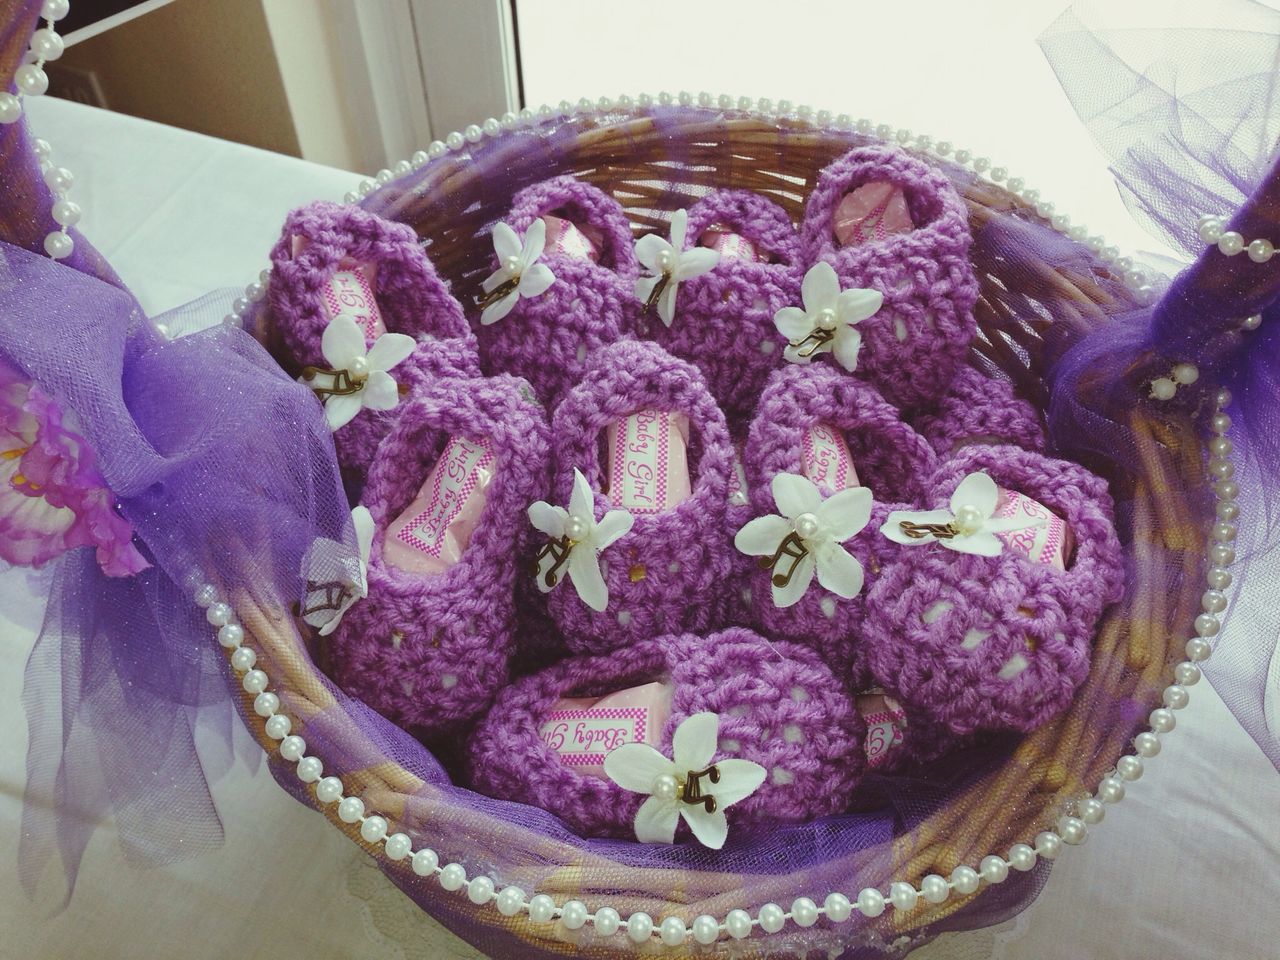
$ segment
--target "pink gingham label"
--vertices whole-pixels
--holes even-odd
[[[482,475],[488,472],[494,463],[495,455],[488,440],[476,441],[455,437],[450,440],[434,470],[426,508],[414,516],[395,536],[398,540],[431,557],[440,558],[445,535],[480,482]]]
[[[875,768],[884,764],[893,750],[901,746],[904,741],[906,724],[905,713],[896,701],[881,692],[874,692],[857,697],[858,707],[866,726],[865,751],[868,768]]]
[[[819,423],[806,428],[802,437],[802,455],[805,474],[826,497],[840,490],[859,485],[859,480],[849,451],[843,436],[829,425]]]
[[[747,479],[745,473],[740,449],[736,445],[733,451],[732,468],[729,478],[729,504],[736,506],[742,506],[748,503]]]
[[[615,708],[559,709],[550,711],[540,729],[540,735],[546,745],[560,755],[562,762],[570,766],[600,766],[609,752],[626,743],[644,742],[649,728],[649,708],[636,706]]]
[[[371,279],[373,268],[367,264],[354,264],[344,261],[341,267],[332,275],[324,290],[325,307],[330,320],[342,313],[352,317],[365,335],[366,343],[370,345],[386,330],[373,292]]]
[[[545,245],[548,251],[575,258],[599,262],[598,250],[600,239],[598,230],[592,227],[581,228],[572,221],[546,214],[543,218],[546,225]]]
[[[909,232],[915,228],[901,187],[885,182],[873,182],[862,185],[845,196],[837,207],[834,218],[834,233],[841,244],[845,246],[882,241],[891,235]]]
[[[621,418],[609,427],[607,438],[610,463],[610,503],[638,514],[659,513],[685,500],[691,492],[686,453],[687,420],[683,415],[667,411],[645,410]]]
[[[1015,491],[1008,491],[1001,489],[993,517],[998,518],[1038,519],[1044,521],[1038,525],[1019,530],[996,534],[1011,550],[1024,556],[1034,562],[1048,565],[1064,571],[1070,533],[1064,521],[1042,504]]]
[[[716,225],[705,230],[699,241],[700,245],[716,251],[721,254],[721,260],[740,259],[762,262],[768,262],[770,258],[768,252],[762,252],[753,241],[727,227]]]

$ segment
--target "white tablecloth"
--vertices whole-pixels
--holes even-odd
[[[110,824],[101,826],[89,847],[73,897],[65,910],[51,915],[47,892],[32,905],[16,884],[16,856],[24,777],[25,721],[20,705],[21,673],[41,612],[27,609],[0,625],[0,955],[17,957],[224,960],[228,957],[378,958],[472,956],[475,952],[442,930],[390,885],[351,842],[281,791],[262,767],[253,775],[239,766],[212,788],[227,831],[225,847],[194,862],[160,869],[136,869],[123,861]],[[1039,900],[1018,919],[992,930],[942,937],[915,955],[935,959],[1059,960],[1160,957],[1166,960],[1270,956],[1280,939],[1280,911],[1275,910],[1275,864],[1280,861],[1280,777],[1208,686],[1201,683],[1160,755],[1084,846],[1062,856]],[[148,311],[167,310],[220,285],[243,286],[261,270],[286,210],[314,198],[339,198],[357,179],[354,175],[59,101],[31,103],[32,123],[77,177],[73,195],[85,210],[84,233],[105,253]],[[1246,606],[1231,628],[1275,636],[1280,613]]]

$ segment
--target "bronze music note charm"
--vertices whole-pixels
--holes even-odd
[[[354,394],[363,389],[364,383],[354,381],[351,376],[350,371],[346,369],[336,370],[313,366],[305,366],[302,372],[302,380],[308,384],[316,394],[322,397],[329,396],[342,396]],[[313,381],[320,376],[330,377],[332,381],[329,386],[318,385]]]
[[[517,274],[507,279],[487,293],[482,295],[477,302],[478,306],[483,310],[510,294],[518,287],[521,277]]]
[[[330,581],[323,583],[308,582],[307,587],[308,602],[297,611],[297,615],[304,618],[310,614],[327,610],[339,610],[345,600],[351,596],[352,589],[350,585],[340,581]],[[309,598],[316,593],[320,593],[321,597],[311,603]]]
[[[571,551],[576,542],[566,536],[551,540],[540,549],[534,560],[534,573],[535,577],[539,575],[543,560],[547,558],[552,559],[552,564],[544,576],[544,581],[548,588],[555,587],[559,580],[558,572],[567,562]]]
[[[686,776],[680,798],[683,803],[690,804],[696,804],[701,803],[707,813],[713,813],[717,808],[715,797],[709,794],[705,795],[701,792],[701,778],[706,777],[713,785],[720,781],[720,773],[717,766],[713,765],[701,771],[689,771]]]
[[[793,532],[781,542],[773,557],[759,557],[758,562],[761,569],[776,569],[771,579],[774,585],[782,588],[789,584],[801,560],[808,555],[808,551],[798,533]],[[788,569],[784,572],[776,572],[777,564],[785,557],[792,561]]]
[[[908,521],[900,521],[899,525],[903,534],[912,539],[920,540],[931,534],[939,540],[947,540],[957,536],[957,531],[952,523],[932,524],[919,524]]]
[[[642,312],[647,313],[655,307],[671,279],[671,273],[663,273],[655,284],[649,296],[646,301]]]
[[[796,355],[803,358],[810,358],[820,349],[835,338],[835,330],[817,328],[797,344],[793,344],[796,348]]]

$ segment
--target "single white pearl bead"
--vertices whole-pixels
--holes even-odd
[[[1220,631],[1221,623],[1217,618],[1209,614],[1203,614],[1198,615],[1195,621],[1195,628],[1198,635],[1202,637],[1214,636]]]
[[[62,226],[71,226],[79,222],[82,212],[78,204],[66,198],[62,198],[55,202],[51,209],[51,214],[55,222]]]
[[[998,166],[991,169],[990,173],[990,177],[993,181],[998,182],[1005,180],[1007,176],[1007,169],[1002,166]]]
[[[306,741],[300,736],[291,734],[280,741],[279,752],[283,758],[292,762],[297,762],[305,755],[306,747]]]
[[[816,923],[820,915],[817,905],[811,898],[801,897],[794,900],[791,907],[791,916],[796,925],[803,928],[811,927]]]
[[[1259,328],[1263,319],[1259,312],[1248,317],[1241,323],[1241,327],[1247,331],[1252,331]]]
[[[502,264],[503,270],[508,274],[513,276],[521,272],[521,260],[519,256],[512,255],[503,259]]]
[[[245,313],[249,306],[249,301],[243,297],[239,297],[232,301],[231,314],[238,317]]]
[[[811,513],[802,513],[794,520],[794,528],[797,534],[803,539],[810,539],[816,536],[820,528],[820,524],[817,517]]]
[[[231,666],[238,672],[242,673],[252,669],[256,662],[257,654],[252,648],[242,646],[236,649],[231,657]]]
[[[1222,223],[1217,217],[1211,217],[1203,220],[1198,229],[1198,233],[1201,240],[1207,244],[1216,244],[1223,235],[1224,228]]]
[[[521,888],[514,886],[507,886],[500,891],[495,899],[497,909],[501,915],[508,917],[514,916],[522,909],[524,902],[524,892]]]
[[[1222,233],[1217,242],[1217,245],[1220,252],[1228,256],[1233,256],[1238,254],[1244,249],[1244,241],[1242,236],[1238,232],[1232,231],[1227,231]]]
[[[687,930],[684,921],[678,917],[665,917],[661,923],[659,931],[662,942],[668,946],[676,947],[683,944],[687,936]]]
[[[385,841],[384,848],[388,859],[395,861],[403,860],[412,850],[412,842],[409,836],[401,832],[397,832],[387,837]]]
[[[65,47],[63,39],[54,31],[45,27],[35,31],[30,42],[30,49],[36,54],[38,58],[47,61],[55,61],[63,54]]]
[[[835,310],[831,308],[824,308],[817,313],[815,320],[815,324],[820,329],[826,331],[834,330],[837,326],[838,318]]]
[[[1217,481],[1214,485],[1215,494],[1222,500],[1234,500],[1239,494],[1239,486],[1233,481]],[[1214,440],[1221,440],[1230,443],[1225,437],[1215,437]]]
[[[648,941],[652,933],[653,927],[653,919],[645,912],[636,912],[631,914],[627,921],[627,937],[636,943],[643,943]]]
[[[1211,428],[1215,433],[1224,434],[1230,430],[1232,422],[1229,415],[1225,413],[1217,413],[1212,417],[1210,422]],[[1227,404],[1219,404],[1224,406]]]
[[[223,646],[229,648],[236,648],[243,642],[244,636],[244,630],[238,623],[226,623],[218,629],[217,636],[219,643]]]
[[[621,917],[614,908],[605,906],[598,909],[595,913],[593,923],[596,933],[604,937],[610,937],[617,933],[621,925]]]
[[[1084,843],[1087,838],[1087,826],[1083,821],[1075,817],[1066,816],[1060,819],[1057,828],[1057,832],[1062,838],[1064,842],[1070,845],[1078,845]]]
[[[1227,605],[1227,599],[1225,595],[1222,591],[1209,589],[1202,596],[1202,606],[1206,613],[1218,613],[1224,611]]]
[[[44,70],[34,64],[23,64],[16,69],[14,79],[19,91],[28,96],[40,96],[48,90],[48,78]]]
[[[343,787],[341,780],[335,776],[327,776],[318,781],[315,788],[316,797],[322,803],[327,804],[337,801],[342,797]]]
[[[1248,244],[1247,251],[1250,259],[1256,263],[1265,263],[1269,261],[1274,253],[1274,247],[1270,241],[1262,238],[1254,240]]]
[[[274,693],[267,691],[257,695],[254,702],[254,710],[257,715],[264,718],[275,715],[279,708],[279,701],[278,696]]]
[[[968,163],[972,159],[972,155],[971,151],[965,148],[956,149],[955,156],[956,162],[963,165]]]
[[[566,536],[572,541],[579,542],[586,537],[589,527],[587,521],[583,518],[575,516],[570,516],[566,522],[565,531]]]
[[[824,901],[824,909],[828,918],[834,922],[844,922],[851,916],[853,907],[849,899],[841,893],[830,893]]]
[[[431,159],[425,150],[418,150],[411,155],[410,162],[412,167],[416,169],[420,168],[426,165]]]
[[[1173,379],[1178,383],[1184,385],[1189,385],[1195,383],[1199,377],[1199,372],[1195,365],[1188,363],[1180,363],[1173,368],[1172,375]]]
[[[961,533],[971,534],[979,530],[986,518],[982,510],[972,505],[962,505],[956,513],[956,524]]]
[[[503,127],[500,121],[496,118],[491,118],[486,119],[481,126],[484,135],[491,137],[497,137],[502,131]]]
[[[494,882],[489,876],[476,876],[467,885],[467,896],[470,901],[478,905],[486,904],[493,899],[494,889]],[[579,903],[578,905],[582,908],[582,921],[585,922],[586,908]],[[572,930],[578,927],[571,927]]]
[[[1067,233],[1071,226],[1070,218],[1066,214],[1060,213],[1052,215],[1051,222],[1052,227],[1059,232],[1063,233]]]
[[[733,909],[727,914],[725,922],[726,930],[733,939],[741,940],[750,935],[752,924],[752,919],[746,911],[741,909]]]
[[[415,874],[422,876],[427,876],[433,873],[438,866],[439,859],[437,853],[429,847],[415,851],[411,860],[411,866]]]
[[[1189,660],[1196,661],[1202,661],[1207,659],[1213,650],[1207,641],[1197,637],[1188,641],[1184,649]]]
[[[665,106],[669,106],[674,102],[674,98],[672,94],[666,91],[661,91],[658,95],[657,99],[659,104]]]
[[[748,97],[739,97],[737,101],[737,108],[742,111],[748,111],[752,109],[753,103],[752,99]]]
[[[1229,389],[1221,388],[1218,392],[1216,398],[1216,402],[1219,407],[1225,407],[1230,405],[1231,401],[1231,394]]]
[[[400,160],[392,168],[392,172],[395,177],[403,176],[411,172],[412,167],[408,160]]]
[[[366,356],[356,356],[347,365],[347,369],[350,374],[353,381],[360,382],[367,379],[370,371],[368,360]]]
[[[265,288],[264,284],[258,281],[254,281],[246,286],[244,293],[245,297],[251,301],[256,301],[262,298],[265,292]]]
[[[1185,662],[1178,664],[1175,668],[1175,678],[1179,686],[1186,687],[1192,686],[1199,682],[1201,675],[1200,669],[1193,663]]]
[[[20,118],[23,110],[21,101],[18,97],[4,90],[0,95],[0,124],[12,124]]]
[[[388,829],[388,823],[385,818],[377,815],[371,815],[362,822],[360,832],[363,839],[370,843],[379,843],[385,837]]]
[[[926,875],[921,881],[920,888],[920,894],[928,903],[937,904],[944,902],[950,894],[950,888],[946,879],[936,874]]]
[[[1098,786],[1097,796],[1107,803],[1118,803],[1125,797],[1125,787],[1123,781],[1116,777],[1106,777],[1101,780]]]
[[[483,132],[480,126],[474,124],[470,124],[463,130],[463,135],[466,140],[471,143],[479,143],[483,137]]]
[[[43,246],[47,255],[55,260],[66,259],[74,250],[74,241],[70,236],[60,231],[53,231],[46,235],[43,242]]]
[[[452,151],[460,151],[465,145],[465,139],[462,133],[455,131],[448,134],[445,138],[445,144],[448,149]]]
[[[1095,798],[1085,798],[1077,806],[1079,816],[1086,824],[1093,825],[1099,823],[1104,819],[1106,812],[1103,802]]]
[[[874,125],[870,119],[866,118],[859,118],[856,123],[852,123],[852,117],[848,114],[842,113],[837,116],[836,121],[837,126],[843,129],[849,129],[851,124],[860,134],[867,135],[872,132]]]
[[[377,187],[376,181],[369,179],[365,179],[358,184],[356,192],[359,196],[367,196],[373,192]]]
[[[429,158],[433,160],[443,156],[447,151],[447,147],[442,140],[435,140],[429,144],[426,151]]]
[[[1038,833],[1035,839],[1035,849],[1039,856],[1050,860],[1055,859],[1061,848],[1061,839],[1056,833],[1049,831]]]
[[[1162,377],[1153,380],[1151,384],[1150,395],[1154,399],[1165,401],[1172,399],[1175,395],[1177,387],[1176,383],[1170,378]]]
[[[719,937],[719,924],[713,916],[703,914],[697,917],[693,922],[691,929],[694,940],[701,945],[709,945],[716,942]]]
[[[773,903],[768,903],[759,908],[758,917],[759,923],[762,929],[769,933],[775,933],[781,930],[785,924],[785,913],[780,905]]]
[[[231,622],[234,616],[234,612],[230,605],[224,602],[219,601],[209,605],[206,611],[206,618],[209,623],[216,627],[220,627]]]
[[[346,823],[351,824],[359,821],[364,814],[364,803],[359,797],[347,796],[342,799],[338,805],[338,813],[339,819]]]
[[[274,714],[266,719],[264,726],[265,731],[270,738],[276,740],[280,740],[289,735],[292,727],[292,721],[287,715],[281,714]]]
[[[1222,436],[1215,436],[1208,442],[1208,448],[1211,454],[1218,457],[1227,457],[1234,449],[1232,442],[1229,438]],[[1231,499],[1234,497],[1227,497],[1224,499]]]
[[[376,173],[374,177],[375,180],[378,184],[385,185],[391,182],[395,178],[391,170],[384,168]]]
[[[907,911],[914,909],[918,900],[918,892],[912,884],[903,882],[893,882],[890,888],[890,900],[896,910]]]
[[[319,758],[312,756],[305,756],[298,763],[296,772],[300,780],[305,783],[313,783],[319,780],[323,772],[323,764]]]
[[[771,115],[774,111],[774,106],[771,99],[762,97],[757,100],[757,109],[759,113],[766,115]]]
[[[1143,284],[1134,290],[1134,296],[1137,302],[1141,305],[1148,305],[1154,302],[1157,296],[1156,288],[1148,284]]]
[[[1167,734],[1176,728],[1176,716],[1171,710],[1162,707],[1152,711],[1148,719],[1149,726],[1158,733]]]
[[[980,882],[980,875],[972,867],[965,865],[959,865],[951,872],[951,885],[956,892],[962,895],[968,895],[977,890]]]
[[[1123,780],[1131,782],[1138,780],[1143,775],[1143,765],[1141,759],[1132,755],[1128,755],[1120,757],[1116,765],[1117,773]]]
[[[1088,251],[1096,255],[1100,254],[1106,245],[1105,240],[1101,235],[1094,235],[1086,238],[1084,245]]]
[[[254,669],[247,672],[242,679],[242,686],[245,691],[251,694],[259,694],[265,691],[268,681],[267,675],[261,670]]]
[[[457,863],[448,863],[440,872],[439,881],[443,889],[450,892],[454,892],[462,888],[467,883],[467,875],[464,867]]]
[[[1220,542],[1230,542],[1235,540],[1238,531],[1235,524],[1223,522],[1216,522],[1211,529],[1211,533],[1214,539]],[[1233,469],[1214,469],[1217,465],[1211,460],[1209,464],[1210,473],[1223,479],[1232,475]],[[1227,468],[1231,468],[1232,464],[1228,462],[1222,465]]]
[[[1022,193],[1023,188],[1025,184],[1024,178],[1017,176],[1012,176],[1008,178],[1006,186],[1012,192],[1021,195],[1023,199],[1035,206],[1039,196],[1039,190],[1027,191],[1033,194],[1028,201],[1026,195]]]
[[[69,11],[70,5],[68,0],[44,0],[41,11],[41,19],[52,21],[58,21],[65,17]]]
[[[1189,702],[1189,693],[1182,685],[1174,684],[1165,688],[1162,695],[1162,699],[1165,705],[1171,709],[1178,710],[1185,708]]]
[[[554,900],[550,896],[543,894],[535,895],[530,901],[528,910],[530,918],[537,922],[547,922],[553,918],[555,910]]]
[[[568,930],[579,930],[585,925],[589,913],[584,903],[577,900],[570,900],[565,903],[561,909],[561,921]],[[489,878],[476,878],[485,880]]]
[[[946,157],[952,154],[954,147],[951,141],[945,140],[938,140],[935,145],[935,152],[942,157]]]
[[[1158,755],[1161,749],[1161,744],[1158,735],[1149,731],[1145,731],[1136,735],[1133,741],[1134,747],[1138,755],[1144,758],[1150,758]]]
[[[664,249],[660,251],[656,259],[657,264],[660,272],[665,274],[673,271],[676,264],[676,254],[671,250]]]
[[[1035,850],[1030,846],[1024,843],[1016,843],[1009,849],[1007,858],[1011,867],[1020,872],[1030,871],[1035,865],[1037,858]]]
[[[679,790],[679,786],[676,777],[670,774],[664,774],[659,776],[654,780],[651,791],[652,796],[665,800],[674,800]]]
[[[874,132],[876,137],[882,140],[886,140],[892,135],[892,129],[888,124],[880,123],[875,125]]]
[[[858,893],[857,904],[860,913],[869,918],[879,917],[885,910],[885,898],[879,890],[874,888],[865,888]]]
[[[995,884],[1003,882],[1008,877],[1008,864],[1000,856],[990,855],[981,860],[979,867],[980,876],[989,883]]]

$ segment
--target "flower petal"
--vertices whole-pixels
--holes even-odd
[[[634,292],[637,299],[642,303],[647,303],[656,285],[662,277],[658,276],[648,276],[637,279],[634,286]]]
[[[813,325],[807,314],[799,307],[789,306],[779,309],[774,315],[773,322],[779,333],[789,341],[800,342],[813,332]]]
[[[820,585],[825,589],[845,599],[853,599],[862,589],[864,582],[864,572],[861,563],[838,544],[828,541],[816,549],[816,560],[817,574]]]
[[[642,843],[673,844],[680,814],[678,800],[664,800],[650,796],[638,809],[634,822],[634,827],[637,840]]]
[[[830,349],[829,344],[825,344],[811,352],[806,350],[804,354],[799,353],[799,349],[796,345],[790,344],[784,350],[784,359],[791,363],[804,364],[810,363],[814,357]]]
[[[834,339],[831,344],[833,353],[838,363],[848,372],[854,372],[856,368],[862,339],[859,331],[847,325],[838,326]]]
[[[802,301],[807,313],[814,314],[823,309],[836,307],[840,291],[838,278],[832,265],[824,260],[812,265],[803,277],[801,291]]]
[[[368,365],[371,370],[389,371],[413,353],[416,343],[413,337],[398,333],[384,333],[377,338],[367,354]]]
[[[588,544],[580,544],[571,550],[568,562],[568,574],[579,597],[585,605],[597,612],[602,612],[608,607],[609,593],[600,569],[598,556],[594,547]]]
[[[717,761],[716,766],[720,775],[720,781],[711,788],[718,805],[722,810],[752,794],[765,780],[767,772],[763,766],[752,761],[736,758]]]
[[[594,522],[594,494],[585,476],[579,469],[574,468],[574,479],[568,509],[569,514]]]
[[[719,717],[715,713],[703,711],[689,716],[679,724],[673,735],[672,748],[673,760],[678,776],[691,771],[699,771],[710,765],[718,746]]]
[[[771,490],[776,503],[782,515],[791,520],[804,513],[816,513],[822,503],[822,497],[816,485],[805,476],[783,472],[775,475],[771,483]]]
[[[751,556],[772,556],[777,550],[782,541],[792,532],[792,524],[786,519],[777,515],[766,515],[748,521],[736,534],[734,540],[735,547],[742,553]]]
[[[918,538],[911,537],[902,531],[900,524],[906,522],[917,524],[930,524],[947,523],[954,519],[950,511],[942,509],[926,511],[892,511],[879,529],[882,535],[899,544],[914,545],[936,541],[931,533]]]
[[[708,248],[698,247],[686,251],[680,255],[674,274],[675,280],[686,280],[706,273],[714,269],[720,261],[720,252]]]
[[[525,234],[519,256],[522,264],[526,269],[536,262],[542,256],[545,246],[546,222],[540,217],[531,224]]]
[[[597,550],[602,551],[608,547],[631,530],[634,522],[634,516],[628,511],[620,509],[608,511],[596,526],[594,543]]]
[[[508,280],[512,277],[505,268],[501,268],[487,276],[481,285],[483,293],[489,293]]]
[[[371,550],[371,546],[375,531],[375,524],[369,510],[364,505],[357,505],[351,512],[351,517],[362,567],[367,565]]]
[[[865,487],[855,487],[840,490],[824,501],[815,512],[823,527],[834,542],[841,543],[851,538],[864,529],[869,521],[874,500],[871,490]]]
[[[527,268],[523,273],[518,288],[519,295],[527,298],[540,296],[553,284],[556,278],[553,272],[544,264],[538,263]]]
[[[661,273],[657,265],[659,256],[663,251],[672,250],[669,241],[657,234],[648,234],[637,241],[635,245],[635,255],[640,264],[646,268],[652,273],[657,274]]]
[[[856,324],[871,317],[880,309],[883,303],[883,295],[877,290],[865,288],[852,288],[839,293],[836,299],[837,317],[842,324]]]
[[[724,811],[718,808],[709,814],[701,804],[683,804],[679,805],[679,813],[687,822],[695,838],[705,847],[716,850],[721,849],[727,837],[728,827]]]
[[[658,307],[658,313],[665,326],[670,327],[674,319],[676,299],[679,283],[676,279],[670,279],[659,298]]]
[[[319,628],[318,633],[321,637],[326,637],[332,634],[341,623],[342,618],[350,607],[354,605],[359,598],[355,596],[351,596],[346,601],[345,599],[336,611],[329,611],[330,615],[326,622]]]
[[[981,511],[983,517],[990,517],[995,511],[998,500],[998,489],[994,480],[987,473],[975,472],[967,475],[960,482],[950,500],[950,509],[953,514],[958,514],[961,507],[972,506]]]
[[[360,398],[363,406],[373,410],[388,410],[393,408],[399,403],[399,394],[396,382],[389,373],[379,370],[370,370],[363,389],[356,396]]]
[[[568,512],[562,507],[552,505],[544,501],[538,501],[531,504],[527,510],[528,517],[535,529],[551,538],[556,539],[564,536],[564,531],[568,516]]]
[[[326,420],[331,431],[336,431],[351,421],[363,408],[361,394],[329,396],[326,400],[324,405]]]
[[[687,210],[682,208],[672,214],[670,230],[671,245],[676,253],[683,252],[687,230],[687,221],[688,217]]]
[[[502,298],[486,307],[482,312],[481,319],[481,325],[488,326],[504,318],[514,307],[520,296],[518,288]]]
[[[349,314],[339,314],[328,323],[322,335],[321,350],[325,360],[332,369],[346,369],[354,359],[366,356],[366,343],[364,333]]]
[[[629,791],[648,794],[652,789],[654,782],[661,775],[675,775],[676,769],[674,763],[649,744],[633,742],[623,744],[610,751],[605,757],[603,765],[606,775],[619,786]]]
[[[984,532],[980,532],[964,536],[958,536],[941,541],[943,545],[955,551],[990,557],[1001,555],[1005,543],[992,533]]]
[[[797,562],[791,577],[785,586],[772,585],[772,597],[776,608],[786,608],[792,606],[801,599],[811,583],[815,572],[815,561],[812,553],[808,553]]]
[[[499,222],[494,225],[492,236],[495,253],[500,262],[510,257],[519,257],[522,251],[522,246],[520,238],[513,228],[504,222]]]

